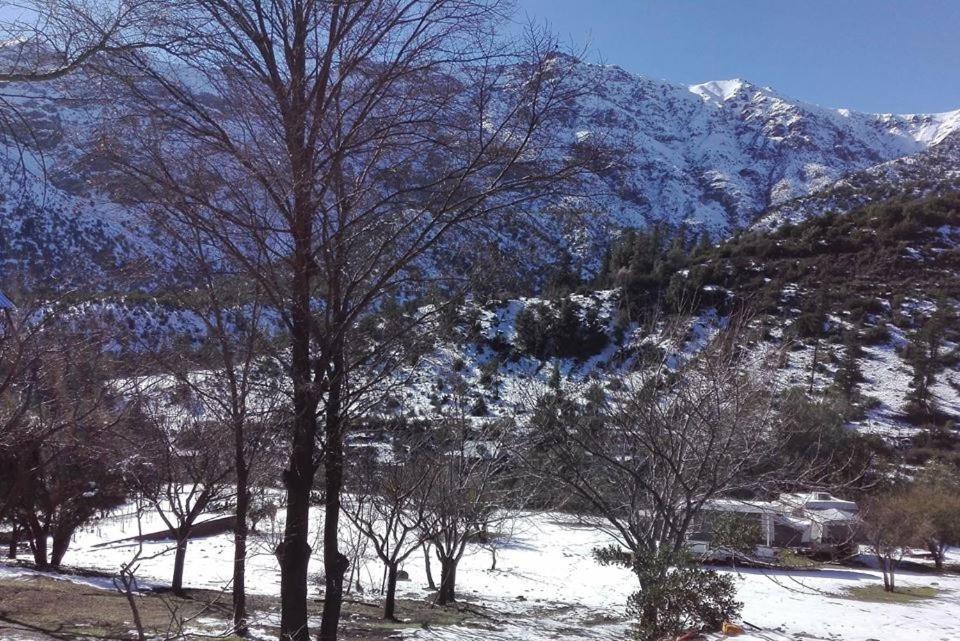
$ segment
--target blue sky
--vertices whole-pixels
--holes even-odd
[[[517,0],[517,22],[531,19],[540,24],[547,23],[565,44],[577,50],[587,47],[586,59],[619,65],[629,71],[686,84],[737,77],[774,88],[789,96],[830,107],[845,107],[868,112],[936,112],[960,108],[960,0]],[[0,0],[0,18],[9,17],[9,3]]]
[[[619,65],[629,71],[686,84],[737,77],[772,87],[789,96],[830,107],[845,107],[868,112],[934,112],[960,108],[960,0],[517,0],[519,21],[529,17],[539,23],[546,21],[563,42],[578,49],[588,45],[586,59]]]

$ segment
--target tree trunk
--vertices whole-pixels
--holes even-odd
[[[935,542],[932,542],[927,546],[933,558],[935,565],[935,569],[937,573],[942,573],[943,569],[944,555],[944,550],[940,545]]]
[[[51,556],[50,565],[54,568],[59,568],[68,549],[72,536],[72,531],[67,532],[61,531],[56,531],[53,536],[52,543]]]
[[[41,525],[38,519],[33,517],[28,524],[30,539],[30,545],[33,555],[35,564],[38,569],[45,570],[49,568],[48,545],[49,527]]]
[[[349,559],[338,550],[338,529],[341,506],[340,501],[343,481],[344,461],[343,443],[344,421],[342,410],[344,351],[344,339],[340,337],[335,340],[331,354],[332,372],[330,378],[326,411],[324,460],[325,482],[325,509],[323,539],[324,553],[325,585],[324,604],[319,641],[336,641],[342,605],[344,576],[349,566]]]
[[[289,467],[284,473],[286,493],[286,516],[283,540],[276,550],[281,571],[281,615],[280,638],[286,641],[309,641],[307,602],[307,587],[308,567],[311,551],[309,543],[309,501],[315,473],[316,401],[312,386],[310,347],[310,279],[309,230],[297,228],[296,234],[297,249],[293,271],[293,292],[291,340],[291,377],[293,385],[293,431]]]
[[[430,556],[430,543],[424,543],[423,547],[425,566],[425,571],[429,589],[435,590],[437,587],[432,572]]]
[[[16,559],[18,550],[20,531],[19,527],[15,521],[12,527],[7,556],[8,559]]]
[[[234,542],[234,560],[232,597],[234,630],[237,635],[243,636],[247,635],[245,580],[245,563],[247,551],[247,543],[248,531],[247,518],[249,510],[249,475],[245,460],[242,427],[235,431],[237,444],[235,460],[237,481],[237,495],[235,515]]]
[[[386,592],[384,606],[384,620],[396,621],[395,610],[395,600],[398,568],[396,563],[387,563],[387,575]]]
[[[656,629],[659,616],[659,610],[655,604],[647,601],[643,606],[640,617],[641,626],[645,629]],[[645,594],[657,587],[651,584],[657,579],[650,578],[653,580],[639,581],[640,589],[640,594]]]
[[[437,602],[438,605],[446,605],[455,602],[456,598],[455,594],[456,580],[457,560],[452,558],[441,558],[441,580]]]
[[[815,377],[820,345],[819,333],[815,342],[810,372],[809,385],[808,393],[812,394],[814,389]],[[818,331],[819,332],[823,331],[821,327]]]
[[[892,592],[893,588],[890,561],[886,556],[878,556],[879,563],[882,571],[884,587],[884,592]]]
[[[119,581],[123,588],[123,592],[125,596],[133,618],[136,631],[137,629],[138,641],[145,641],[146,637],[137,601],[134,595],[133,587],[136,581],[133,571],[128,567],[123,568]]]
[[[174,561],[174,568],[171,588],[173,593],[178,596],[183,596],[183,576],[185,563],[185,559],[188,543],[188,537],[184,536],[177,540]]]

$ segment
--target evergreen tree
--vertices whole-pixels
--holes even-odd
[[[489,412],[485,399],[481,394],[476,399],[473,404],[470,412],[471,416],[478,417],[488,416]]]
[[[707,253],[713,246],[709,233],[703,229],[700,233],[697,245],[694,254],[699,257],[701,257]]]
[[[558,395],[562,392],[562,376],[558,365],[554,364],[548,384],[551,390]]]
[[[572,259],[569,253],[564,251],[558,263],[554,265],[551,271],[551,275],[546,287],[545,291],[548,297],[556,299],[574,292],[579,288],[582,282],[580,270],[575,267]]]
[[[549,338],[548,331],[547,308],[540,304],[532,304],[524,307],[517,315],[515,328],[519,346],[525,353],[538,357],[546,356]]]
[[[578,306],[566,297],[560,303],[556,323],[551,334],[555,346],[554,353],[558,355],[568,355],[576,352],[578,343],[580,342],[581,322],[578,311]]]
[[[932,388],[936,381],[936,377],[942,367],[940,351],[943,338],[944,327],[945,305],[941,303],[937,312],[920,328],[911,334],[909,343],[906,350],[906,359],[913,369],[913,375],[910,385],[911,390],[907,395],[907,400],[913,404],[915,408],[926,414],[932,413],[935,408]]]
[[[858,334],[855,330],[847,333],[845,337],[843,355],[834,376],[834,383],[848,402],[855,397],[858,385],[864,380],[860,363],[863,353]]]

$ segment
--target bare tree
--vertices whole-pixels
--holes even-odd
[[[908,493],[910,504],[927,520],[926,546],[932,556],[938,573],[943,570],[947,549],[960,546],[960,472],[947,464],[934,462],[927,464]]]
[[[23,437],[28,413],[33,401],[33,391],[35,386],[30,384],[28,377],[30,366],[37,353],[34,345],[43,324],[28,321],[35,310],[27,305],[17,309],[11,305],[0,311],[0,450],[6,457],[17,450],[19,440]],[[22,488],[22,484],[4,484],[0,496],[0,518],[7,518]]]
[[[233,498],[234,489],[231,483],[233,471],[231,451],[224,451],[219,441],[220,424],[197,416],[196,400],[190,387],[162,385],[170,379],[161,379],[159,383],[139,392],[137,403],[142,417],[143,427],[136,437],[141,443],[141,464],[133,480],[133,487],[152,507],[167,527],[176,544],[171,590],[178,596],[183,596],[183,576],[189,539],[199,518],[213,509],[224,507],[222,503]]]
[[[863,525],[863,531],[867,544],[877,560],[883,575],[884,590],[888,592],[896,591],[896,570],[903,557],[912,546],[923,547],[930,531],[930,525],[920,511],[916,510],[909,495],[902,491],[894,491],[872,496],[865,502],[860,515]]]
[[[385,620],[395,620],[395,598],[398,572],[402,564],[433,535],[427,527],[430,490],[438,472],[417,454],[417,444],[407,442],[401,446],[407,453],[397,460],[382,462],[369,458],[357,466],[356,474],[357,482],[352,488],[353,492],[345,501],[344,513],[352,524],[370,541],[378,557],[384,564],[386,571],[386,585],[383,614]]]
[[[507,510],[513,507],[511,497],[515,488],[510,477],[505,459],[504,432],[501,425],[484,422],[473,425],[466,419],[450,419],[435,427],[432,434],[433,446],[429,451],[432,459],[428,465],[435,470],[436,477],[429,488],[428,505],[429,510],[423,528],[440,563],[441,573],[437,604],[446,605],[456,601],[457,568],[469,544],[481,541],[500,520],[509,517]]]
[[[106,373],[113,364],[103,351],[104,333],[71,318],[56,328],[46,327],[31,341],[25,361],[27,365],[7,391],[15,408],[7,423],[0,454],[0,485],[7,515],[15,520],[27,536],[38,568],[59,567],[76,529],[124,501],[125,496],[123,483],[129,452],[115,446],[115,430],[123,424],[128,415],[121,400],[122,390],[109,381]]]
[[[44,332],[58,315],[55,305],[32,300],[21,302],[19,307],[9,304],[0,311],[0,455],[9,461],[26,451],[25,444],[42,442],[58,430],[64,428],[63,424],[41,424],[31,418],[31,409],[36,407],[37,391],[42,379],[36,374],[42,364],[47,363],[55,370],[56,356],[51,353],[56,343],[45,339]],[[11,522],[13,534],[10,551],[11,559],[16,555],[16,539],[22,529],[12,513],[25,488],[28,476],[9,473],[0,487],[0,518]]]
[[[96,56],[144,45],[140,37],[144,32],[140,23],[142,10],[153,0],[17,0],[0,2],[0,13],[4,18],[0,23],[0,82],[33,82],[53,80],[74,72],[93,60]]]
[[[161,39],[168,43],[161,57],[133,50],[116,70],[129,89],[124,103],[137,145],[118,155],[118,162],[136,177],[161,214],[201,231],[259,282],[290,336],[288,370],[294,405],[284,540],[277,552],[281,567],[281,635],[299,641],[307,639],[307,568],[309,561],[309,498],[318,462],[316,444],[322,435],[325,509],[324,530],[325,601],[320,639],[336,639],[347,561],[338,548],[337,537],[344,472],[345,392],[351,372],[367,364],[349,359],[352,333],[362,319],[409,282],[412,266],[444,243],[452,230],[483,217],[520,211],[555,191],[576,169],[567,161],[570,141],[556,139],[557,122],[571,93],[551,42],[535,37],[523,52],[512,43],[492,43],[491,35],[506,6],[497,0],[379,1],[206,0],[199,2],[166,2],[156,21]]]
[[[638,553],[655,550],[664,545],[680,549],[694,514],[711,498],[741,489],[754,482],[750,475],[757,462],[766,458],[769,446],[767,425],[772,424],[769,392],[758,373],[743,369],[726,345],[713,348],[671,372],[665,359],[643,375],[643,382],[627,384],[628,390],[620,398],[598,403],[552,395],[542,399],[535,425],[539,438],[534,438],[528,460],[538,472],[550,474],[586,506],[604,516],[612,533],[626,549]]]
[[[816,480],[812,461],[795,466],[782,457],[785,441],[773,412],[772,389],[762,359],[751,357],[744,346],[750,344],[749,323],[735,319],[696,355],[680,358],[666,351],[648,360],[629,379],[622,392],[599,398],[576,398],[555,392],[541,397],[533,419],[525,462],[537,478],[550,481],[563,491],[559,503],[599,516],[604,530],[633,558],[642,561],[675,556],[683,551],[690,527],[707,502],[719,497],[763,496],[781,482],[793,484]],[[670,563],[647,563],[638,574],[641,592],[655,591]],[[646,624],[655,625],[659,614],[648,607],[642,614]]]
[[[241,635],[247,633],[245,576],[252,487],[265,482],[276,461],[277,448],[274,444],[280,431],[287,397],[275,383],[273,368],[274,316],[265,304],[262,288],[256,280],[248,281],[242,278],[240,269],[226,258],[214,252],[210,243],[198,230],[177,225],[175,220],[159,226],[173,250],[171,260],[174,271],[191,274],[194,287],[181,289],[176,293],[182,309],[192,311],[205,328],[204,342],[199,349],[181,346],[172,353],[163,346],[147,346],[161,370],[172,372],[177,384],[189,390],[194,400],[202,405],[205,417],[230,433],[233,443],[233,479],[235,483],[234,569],[232,583],[234,630]]]

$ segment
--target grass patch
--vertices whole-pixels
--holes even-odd
[[[0,579],[0,638],[4,628],[15,627],[42,638],[46,636],[68,641],[76,639],[136,639],[129,603],[122,594],[44,575],[34,575],[15,579]],[[397,599],[397,615],[401,622],[384,621],[380,604],[348,599],[344,602],[340,637],[346,641],[379,641],[395,637],[399,630],[424,626],[475,625],[478,619],[493,618],[482,608],[463,603],[441,608],[427,601]],[[187,619],[185,641],[209,640],[211,634],[225,641],[234,641],[234,637],[222,636],[231,626],[231,604],[229,592],[206,590],[187,590],[187,598],[178,598],[169,593],[143,593],[136,599],[147,637],[167,636],[171,631],[172,611],[178,618]],[[279,599],[271,596],[248,595],[248,610],[251,628],[275,637],[279,610]],[[323,599],[311,598],[307,604],[311,618],[318,618],[323,608]]]
[[[901,587],[894,592],[885,592],[881,583],[871,585],[849,588],[841,596],[854,600],[883,603],[909,603],[936,598],[942,590],[932,586],[923,586]]]
[[[46,577],[38,576],[19,580],[0,583],[0,618],[35,631],[59,638],[95,637],[117,639],[133,638],[133,624],[131,611],[125,597],[119,593]],[[166,603],[157,596],[144,596],[137,599],[146,632],[154,637],[168,632],[171,619],[168,605],[175,608],[182,617],[203,616],[211,620],[229,620],[229,611],[223,606],[200,599],[180,599],[166,596]]]
[[[806,556],[800,555],[789,549],[780,550],[777,557],[778,565],[785,568],[794,569],[809,569],[818,568],[822,565],[814,560]]]

